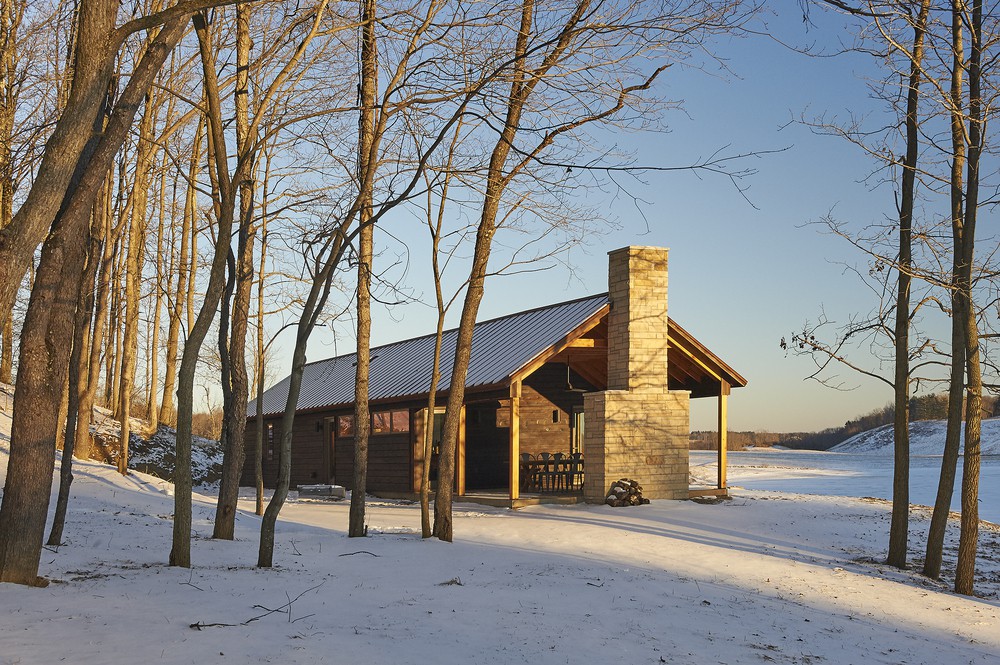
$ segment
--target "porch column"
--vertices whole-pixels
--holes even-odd
[[[724,380],[721,380],[718,402],[718,489],[726,489],[726,476],[728,433],[727,411],[728,407],[727,402],[730,391],[730,384]]]
[[[519,498],[520,477],[519,470],[520,451],[519,446],[519,404],[521,393],[521,381],[514,381],[510,387],[510,416],[509,439],[510,456],[509,469],[509,497],[512,502]]]
[[[466,492],[466,408],[464,403],[460,410],[459,419],[459,427],[456,450],[456,471],[455,485],[458,496],[464,496]]]

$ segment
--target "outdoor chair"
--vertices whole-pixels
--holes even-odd
[[[571,454],[570,459],[570,483],[571,489],[576,490],[582,489],[584,477],[584,460],[582,452],[576,452]]]

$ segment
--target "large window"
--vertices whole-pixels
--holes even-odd
[[[410,432],[410,415],[408,410],[381,411],[372,412],[372,434],[382,434],[405,433]]]
[[[380,435],[406,433],[410,432],[410,414],[407,409],[374,411],[371,415],[371,435]],[[338,438],[350,438],[354,436],[354,418],[350,415],[341,415],[336,418],[336,430]]]

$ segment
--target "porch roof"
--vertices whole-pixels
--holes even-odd
[[[567,342],[596,327],[609,310],[607,292],[587,297],[525,311],[476,323],[466,383],[466,390],[505,386],[516,376],[523,374],[556,355]],[[435,335],[432,334],[371,348],[369,401],[394,401],[428,394],[433,358]],[[306,364],[296,410],[307,410],[350,405],[354,399],[355,353]],[[702,383],[720,378],[733,387],[745,386],[747,381],[670,319],[668,332],[670,348],[682,351],[688,372]],[[446,390],[450,382],[458,329],[445,331],[442,345],[440,390]],[[263,393],[263,414],[272,415],[283,412],[288,395],[289,376]],[[255,402],[251,402],[247,412],[252,418],[256,411]],[[681,386],[699,396],[700,388]]]

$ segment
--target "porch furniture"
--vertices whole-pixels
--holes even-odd
[[[538,455],[538,461],[541,462],[538,469],[540,491],[552,491],[554,483],[554,463],[552,453],[546,452],[540,452]]]
[[[569,463],[570,469],[570,485],[571,489],[576,490],[582,489],[584,476],[584,460],[582,452],[576,452],[571,454]]]
[[[520,468],[521,490],[543,493],[562,493],[581,490],[583,481],[584,465],[582,453],[577,453],[568,456],[564,453],[553,453],[543,452],[534,457],[527,453],[520,454]]]
[[[561,452],[553,453],[553,470],[552,475],[553,487],[555,491],[564,491],[569,487],[571,474],[569,461],[565,454]]]
[[[534,456],[529,453],[520,453],[520,465],[521,469],[520,476],[522,488],[523,489],[535,492],[538,485],[538,471],[537,466],[533,464],[535,460]]]

